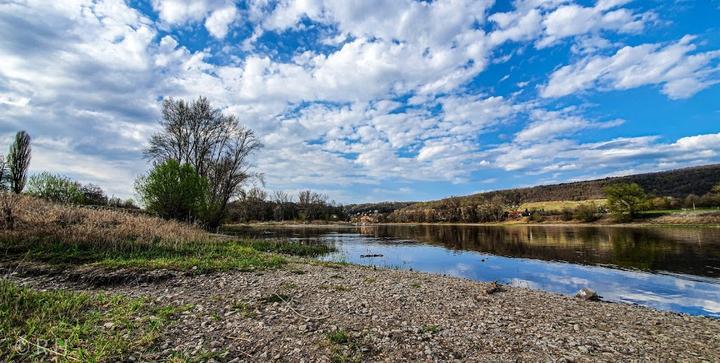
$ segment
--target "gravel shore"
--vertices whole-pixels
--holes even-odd
[[[323,264],[302,260],[281,269],[258,272],[235,272],[193,276],[166,271],[156,283],[150,278],[108,287],[94,287],[57,275],[35,274],[31,277],[16,274],[10,278],[25,285],[40,289],[100,290],[136,297],[150,297],[159,304],[192,305],[180,315],[151,349],[135,353],[134,360],[164,360],[179,353],[216,361],[447,361],[720,361],[720,321],[711,318],[693,317],[622,304],[586,301],[550,293],[509,287],[490,293],[491,284],[408,271],[380,270],[360,266]]]

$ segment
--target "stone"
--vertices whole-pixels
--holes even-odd
[[[601,297],[593,290],[592,290],[588,288],[583,288],[574,296],[577,298],[587,301],[599,301]]]

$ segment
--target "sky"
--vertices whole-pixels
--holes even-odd
[[[226,114],[233,114],[256,133],[264,146],[252,162],[264,176],[263,189],[296,192],[310,187],[341,203],[395,200],[426,200],[491,190],[678,168],[720,162],[720,0],[575,0],[432,0],[276,0],[177,0],[0,0],[0,151],[8,147],[15,132],[26,129],[33,137],[32,173],[47,171],[102,186],[110,195],[133,197],[133,181],[150,168],[141,151],[158,128],[162,100],[169,97],[191,100],[203,95]]]

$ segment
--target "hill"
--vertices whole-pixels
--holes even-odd
[[[475,194],[467,196],[446,198],[441,200],[417,203],[391,212],[390,219],[394,221],[488,221],[499,220],[504,210],[511,206],[517,207],[524,203],[555,201],[573,201],[596,200],[604,198],[603,188],[614,183],[637,183],[650,195],[682,199],[690,195],[702,196],[708,193],[714,185],[720,183],[720,164],[714,164],[666,171],[606,178],[594,180],[564,183],[523,188],[508,189]]]

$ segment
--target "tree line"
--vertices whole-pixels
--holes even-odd
[[[252,188],[246,191],[242,191],[239,198],[230,205],[227,221],[231,223],[242,223],[258,221],[315,221],[319,220],[326,221],[344,221],[348,219],[343,206],[329,200],[327,195],[307,190],[301,191],[295,196],[283,191],[268,192],[258,188]]]
[[[600,197],[607,199],[604,205],[591,202],[583,203],[574,208],[565,208],[559,211],[531,210],[518,211],[520,205],[528,201],[523,199],[522,193],[488,193],[467,197],[454,197],[432,202],[416,203],[407,207],[395,210],[387,214],[372,214],[376,222],[395,222],[404,223],[408,222],[425,223],[441,222],[458,223],[477,223],[500,222],[527,216],[532,221],[541,221],[546,218],[556,216],[565,221],[574,220],[585,222],[592,222],[606,215],[619,222],[625,222],[637,217],[642,211],[688,208],[697,208],[720,207],[720,184],[716,183],[708,192],[699,197],[692,194],[681,198],[669,196],[655,196],[646,192],[644,188],[637,183],[616,182],[605,186]]]

